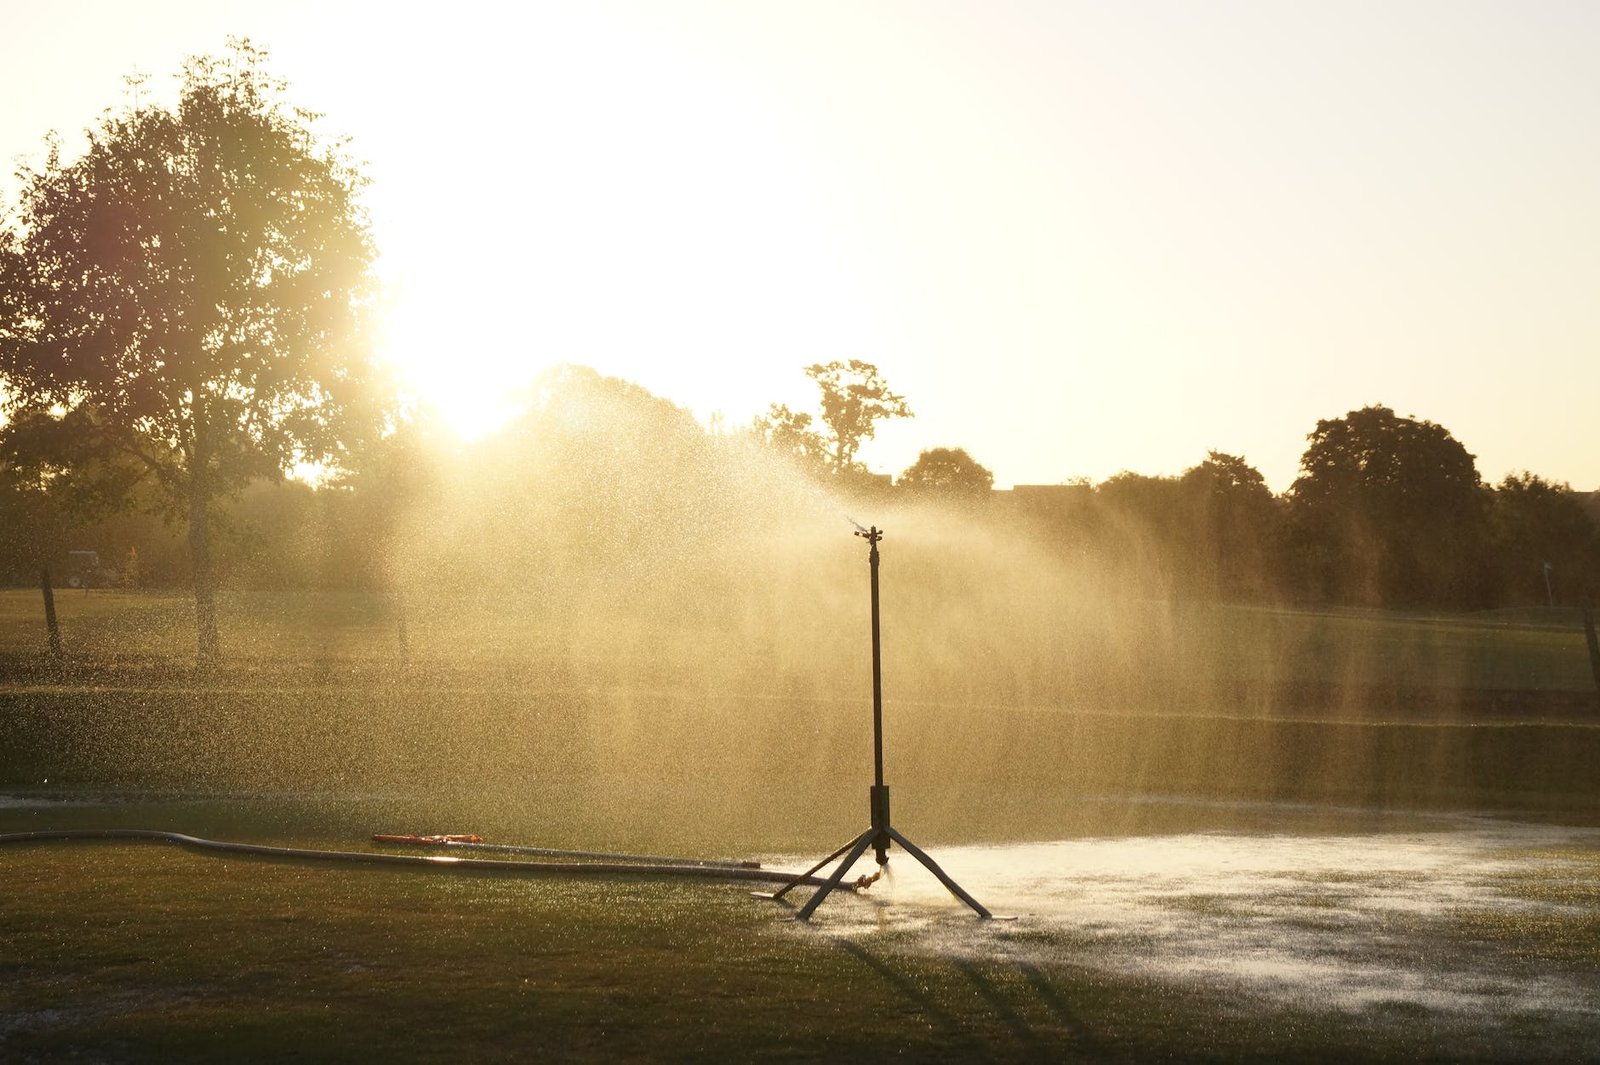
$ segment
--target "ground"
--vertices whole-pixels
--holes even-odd
[[[1600,744],[1581,631],[1567,617],[1326,615],[1229,607],[1143,608],[1156,636],[1136,648],[1164,666],[1125,677],[1074,663],[1134,651],[1088,635],[1060,645],[1072,654],[974,677],[929,656],[927,674],[892,673],[885,713],[896,823],[1009,923],[983,924],[899,862],[867,895],[831,898],[808,926],[741,885],[406,872],[210,856],[155,843],[0,844],[0,1058],[7,1061],[558,1060],[820,1060],[860,1054],[924,1061],[1600,1061],[1600,780],[1593,772]],[[869,763],[860,677],[810,668],[787,646],[731,657],[725,641],[636,628],[581,640],[518,618],[476,626],[473,654],[451,655],[448,636],[471,609],[439,604],[450,625],[414,620],[403,649],[380,600],[358,596],[228,598],[223,607],[233,655],[223,670],[201,675],[187,665],[182,598],[73,593],[60,603],[69,657],[58,667],[39,648],[36,593],[0,594],[0,832],[79,826],[160,828],[255,842],[363,849],[372,831],[480,831],[504,842],[746,857],[793,869],[865,828]]]

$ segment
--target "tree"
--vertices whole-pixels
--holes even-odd
[[[0,380],[10,418],[59,417],[78,450],[120,456],[156,482],[188,533],[196,608],[198,659],[208,665],[219,655],[209,534],[213,505],[256,476],[278,477],[299,461],[336,463],[343,445],[382,418],[366,324],[374,293],[372,241],[357,196],[365,182],[338,144],[313,136],[314,115],[285,103],[285,85],[264,72],[264,53],[237,39],[224,56],[189,59],[175,108],[150,103],[108,112],[89,133],[86,152],[69,163],[53,143],[41,168],[24,170],[16,229],[0,246]]]
[[[470,449],[464,465],[490,472],[489,482],[471,486],[478,494],[471,513],[506,513],[515,529],[495,528],[487,540],[524,545],[514,550],[487,544],[492,554],[502,558],[515,553],[525,571],[552,574],[617,572],[619,567],[641,566],[659,553],[670,553],[701,531],[724,526],[730,518],[714,487],[713,440],[689,411],[630,382],[581,366],[559,365],[538,376],[526,409],[501,432]]]
[[[752,427],[755,434],[768,448],[783,456],[802,472],[812,476],[819,476],[829,467],[828,442],[821,432],[812,427],[814,419],[810,413],[793,411],[786,404],[772,404],[767,414],[756,418]]]
[[[1184,519],[1181,535],[1191,567],[1190,577],[1200,590],[1229,597],[1260,598],[1272,591],[1282,535],[1281,508],[1259,472],[1241,457],[1212,450],[1202,463],[1184,472],[1179,481]]]
[[[904,397],[890,391],[876,366],[860,360],[812,364],[805,371],[819,386],[823,424],[828,428],[830,452],[829,461],[833,473],[840,475],[856,469],[856,456],[860,445],[874,436],[876,423],[885,419],[911,417],[912,413]]]
[[[897,482],[898,486],[920,495],[939,498],[971,501],[987,498],[993,487],[993,474],[961,448],[933,448],[922,451],[915,463],[903,472]]]
[[[1600,531],[1569,485],[1551,482],[1525,471],[1505,477],[1492,493],[1491,525],[1503,599],[1523,604],[1592,596],[1600,564]]]
[[[1445,428],[1432,422],[1397,416],[1386,406],[1369,406],[1337,419],[1319,421],[1301,461],[1301,473],[1288,493],[1296,560],[1311,582],[1311,591],[1338,599],[1372,604],[1463,605],[1482,599],[1486,535],[1486,496],[1472,456]]]
[[[32,582],[38,578],[41,567],[47,564],[53,551],[60,549],[65,525],[58,502],[29,471],[15,463],[0,459],[0,582]]]
[[[1140,589],[1142,594],[1169,595],[1184,566],[1178,544],[1178,533],[1186,519],[1182,504],[1182,488],[1178,478],[1170,476],[1147,476],[1124,470],[1095,486],[1091,532],[1103,569],[1125,589]]]

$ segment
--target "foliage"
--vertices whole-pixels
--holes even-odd
[[[39,566],[47,561],[53,547],[61,542],[65,522],[57,502],[34,477],[30,477],[15,464],[0,461],[0,580],[19,583],[30,582],[37,578]]]
[[[987,498],[993,487],[993,473],[973,459],[964,448],[941,448],[923,450],[914,464],[904,471],[897,482],[898,486],[922,495],[948,499],[974,500]]]
[[[1200,590],[1228,598],[1257,599],[1270,597],[1275,590],[1283,533],[1282,511],[1261,474],[1241,457],[1212,450],[1202,463],[1185,471],[1179,481],[1184,513],[1182,533],[1193,568],[1190,579]]]
[[[774,403],[765,415],[756,417],[753,427],[755,435],[768,449],[782,456],[804,474],[820,478],[829,468],[829,449],[826,437],[813,427],[814,419],[810,413],[793,411],[787,405]]]
[[[835,361],[810,365],[805,373],[818,384],[823,423],[827,428],[830,464],[834,473],[841,474],[856,467],[856,456],[860,446],[874,436],[876,423],[886,419],[911,417],[912,413],[904,398],[890,390],[876,366],[853,358],[847,362]]]
[[[1369,406],[1337,419],[1319,421],[1301,461],[1301,474],[1289,491],[1289,509],[1298,567],[1310,581],[1312,594],[1354,603],[1468,605],[1484,600],[1483,564],[1487,539],[1487,501],[1472,455],[1443,427],[1430,421],[1398,416],[1386,406]]]
[[[1551,482],[1526,471],[1506,476],[1492,492],[1491,521],[1495,557],[1501,582],[1500,601],[1508,603],[1542,603],[1552,600],[1569,603],[1594,596],[1596,579],[1600,572],[1600,532],[1568,484]]]
[[[16,427],[55,417],[60,423],[58,465],[78,466],[88,452],[151,477],[189,529],[201,660],[217,654],[209,539],[212,504],[255,478],[277,476],[300,461],[337,462],[345,445],[381,421],[381,399],[366,337],[374,252],[357,196],[364,182],[338,144],[320,144],[310,129],[316,116],[285,103],[285,85],[264,72],[264,52],[235,40],[226,56],[190,59],[176,108],[150,104],[105,113],[81,157],[68,162],[53,145],[42,167],[24,170],[17,229],[0,249],[0,377]]]
[[[1244,601],[1270,600],[1276,597],[1283,533],[1281,508],[1259,472],[1240,457],[1212,450],[1204,461],[1176,477],[1151,477],[1125,471],[1096,486],[1090,521],[1081,538],[1111,579],[1124,590],[1137,589],[1141,594]]]
[[[457,472],[434,498],[422,500],[408,542],[414,557],[408,571],[481,587],[502,584],[541,590],[559,598],[555,585],[675,568],[662,564],[712,537],[729,519],[714,440],[689,412],[633,384],[584,367],[564,365],[543,373],[529,390],[526,410],[504,430],[462,451]]]
[[[859,495],[877,495],[889,488],[890,478],[870,473],[856,458],[861,445],[872,438],[879,420],[912,416],[904,397],[891,391],[875,365],[859,360],[812,364],[804,372],[818,384],[822,427],[811,413],[793,410],[785,404],[772,404],[766,414],[755,418],[751,433],[770,452],[782,456],[800,472],[815,479],[828,478],[836,489]]]
[[[1106,577],[1125,590],[1137,589],[1143,594],[1165,596],[1177,591],[1181,583],[1178,571],[1184,561],[1177,547],[1183,523],[1179,480],[1174,477],[1154,477],[1123,470],[1095,487],[1090,546]]]

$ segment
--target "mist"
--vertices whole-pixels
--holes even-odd
[[[181,667],[185,602],[159,598],[77,622],[70,634],[87,689],[39,688],[19,730],[39,767],[132,786],[349,794],[428,803],[470,823],[616,845],[704,845],[711,839],[800,849],[862,819],[871,763],[867,550],[851,521],[881,527],[886,766],[904,814],[939,839],[1057,839],[1067,832],[1126,830],[1169,817],[1150,797],[1335,802],[1396,809],[1454,804],[1568,808],[1588,794],[1594,732],[1579,722],[1585,679],[1581,640],[1561,625],[1512,632],[1493,616],[1412,615],[1350,608],[1298,609],[1275,593],[1236,603],[1206,597],[1207,584],[1163,555],[1162,540],[1130,514],[1066,490],[1059,513],[1013,498],[919,498],[870,481],[842,487],[805,475],[749,433],[709,433],[685,411],[630,384],[570,366],[545,376],[507,430],[450,453],[418,429],[393,435],[349,482],[293,497],[323,500],[323,522],[302,522],[288,548],[308,573],[339,573],[322,588],[234,590],[221,598],[228,669],[203,679]],[[1225,542],[1191,551],[1207,574],[1233,562]]]

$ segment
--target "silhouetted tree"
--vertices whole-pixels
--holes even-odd
[[[890,390],[876,366],[860,360],[812,364],[804,372],[818,384],[823,423],[827,428],[830,451],[830,464],[835,474],[843,474],[856,468],[856,456],[860,446],[875,435],[876,423],[885,419],[911,417],[912,413],[904,398]]]
[[[897,482],[897,486],[922,496],[938,499],[972,501],[986,499],[992,491],[994,478],[992,472],[980,464],[962,448],[933,448],[922,451],[916,461],[902,473]]]
[[[1570,604],[1594,593],[1600,570],[1600,535],[1592,518],[1568,484],[1551,482],[1525,471],[1507,476],[1493,491],[1491,515],[1494,549],[1505,601],[1520,603],[1545,603],[1548,597]],[[1545,582],[1545,565],[1550,566],[1548,587]]]
[[[526,410],[501,433],[468,451],[468,464],[487,474],[474,489],[480,502],[465,511],[489,515],[499,531],[483,546],[499,558],[502,569],[509,560],[523,573],[592,574],[646,566],[656,555],[678,549],[686,539],[731,521],[707,483],[715,476],[711,438],[688,411],[632,383],[580,366],[564,365],[540,375]]]
[[[1095,487],[1093,501],[1092,541],[1107,575],[1124,589],[1139,588],[1143,594],[1166,595],[1175,589],[1184,563],[1178,544],[1179,532],[1185,521],[1182,486],[1178,478],[1169,476],[1147,476],[1123,470]]]
[[[1205,461],[1185,472],[1178,481],[1184,518],[1178,530],[1188,565],[1187,572],[1196,589],[1212,595],[1251,599],[1269,596],[1276,583],[1275,570],[1280,556],[1283,531],[1282,509],[1259,472],[1241,457],[1210,450]]]
[[[828,469],[830,463],[828,442],[824,435],[813,427],[814,419],[810,413],[793,411],[785,404],[772,404],[766,414],[755,419],[752,427],[756,436],[770,449],[783,456],[802,472],[811,476],[820,476]]]
[[[1472,456],[1445,428],[1432,422],[1397,416],[1386,406],[1369,406],[1336,419],[1319,421],[1301,461],[1301,474],[1288,492],[1296,565],[1314,593],[1352,602],[1409,605],[1468,605],[1483,598],[1487,500]]]
[[[51,497],[39,480],[15,464],[0,459],[0,577],[11,582],[30,584],[38,579],[40,567],[47,563],[52,552],[59,549],[65,524],[57,501]]]
[[[0,428],[0,459],[50,495],[54,508],[73,525],[92,523],[131,504],[148,471],[129,456],[99,446],[103,430],[97,410],[83,403],[73,407],[55,410],[20,407]]]
[[[205,665],[219,654],[209,534],[213,503],[256,477],[279,475],[298,461],[336,462],[342,444],[380,419],[364,320],[373,295],[371,239],[356,196],[364,181],[338,144],[322,144],[310,130],[315,116],[285,103],[283,83],[266,75],[261,51],[235,40],[226,55],[189,60],[175,109],[149,103],[109,112],[90,131],[83,156],[68,163],[53,144],[42,167],[24,170],[17,229],[0,249],[0,382],[8,391],[4,412],[16,417],[59,417],[78,449],[120,456],[154,479],[187,526],[196,606],[198,658]]]

